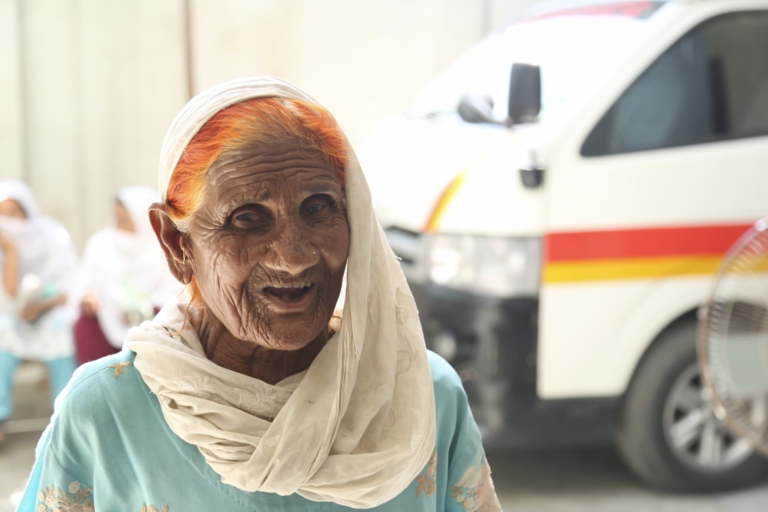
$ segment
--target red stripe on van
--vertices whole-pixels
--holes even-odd
[[[722,255],[731,247],[734,242],[750,228],[752,224],[700,226],[619,230],[551,233],[546,235],[545,248],[545,257],[548,262],[674,256],[711,255]]]

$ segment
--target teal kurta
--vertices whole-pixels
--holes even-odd
[[[222,482],[220,476],[210,468],[196,446],[186,443],[170,429],[163,416],[160,405],[133,365],[134,352],[125,351],[81,367],[57,401],[56,411],[37,448],[37,460],[18,512],[85,512],[95,510],[100,512],[287,511],[340,511],[353,509],[331,503],[313,502],[298,495],[283,496],[260,492],[246,492]],[[495,500],[479,431],[470,411],[459,377],[447,362],[435,354],[428,353],[434,384],[437,420],[436,446],[431,460],[417,478],[396,498],[369,511],[455,511],[460,512],[490,510],[490,500]]]

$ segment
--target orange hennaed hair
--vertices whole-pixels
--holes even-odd
[[[318,105],[304,101],[270,97],[263,97],[249,100],[232,105],[220,111],[210,119],[190,141],[173,172],[168,186],[166,202],[170,216],[179,227],[184,229],[189,219],[199,207],[203,197],[208,170],[221,154],[253,144],[269,144],[296,138],[306,146],[320,151],[327,157],[340,182],[344,186],[344,169],[347,162],[346,140],[338,125],[328,111]]]
[[[173,172],[168,186],[166,203],[171,218],[180,229],[186,232],[189,220],[200,206],[205,190],[207,172],[221,154],[253,144],[268,144],[293,139],[299,139],[304,146],[318,150],[327,157],[340,182],[344,187],[344,171],[347,161],[347,144],[343,133],[329,112],[318,105],[304,101],[271,97],[263,97],[249,100],[232,105],[220,111],[209,120],[204,125],[188,144]],[[191,303],[200,301],[199,288],[193,275],[191,285]]]

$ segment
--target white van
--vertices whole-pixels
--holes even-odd
[[[768,213],[768,0],[592,1],[533,12],[475,46],[421,93],[407,113],[382,121],[363,145],[360,151],[381,221],[414,291],[429,346],[453,363],[463,379],[477,419],[489,444],[576,443],[616,442],[630,469],[651,485],[670,490],[714,491],[751,484],[766,475],[768,465],[717,421],[701,387],[694,347],[697,314],[723,253],[758,218]]]

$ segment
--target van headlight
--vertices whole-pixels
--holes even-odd
[[[537,296],[539,291],[541,262],[541,237],[518,238],[483,236],[453,235],[430,235],[427,247],[427,274],[431,282],[447,287],[478,294],[499,297],[524,296]]]

